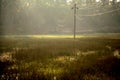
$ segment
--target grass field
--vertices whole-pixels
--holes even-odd
[[[120,47],[120,39],[107,38],[103,37],[91,37],[77,36],[77,39],[72,39],[72,36],[60,36],[62,37],[56,36],[29,36],[25,37],[21,36],[22,37],[16,36],[18,37],[14,36],[11,37],[7,36],[5,37],[1,37],[0,42],[0,79],[3,80],[119,80],[120,78],[120,73],[119,69],[120,67],[120,63],[119,54],[116,55],[115,53],[119,53]]]

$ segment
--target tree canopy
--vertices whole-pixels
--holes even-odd
[[[98,32],[119,32],[120,30],[120,29],[118,26],[120,25],[119,21],[120,21],[119,15],[120,16],[119,12],[120,4],[117,0],[97,0],[99,1],[93,0],[0,0],[0,34],[72,34],[73,32],[73,10],[70,8],[72,8],[74,3],[76,3],[78,8],[79,8],[77,11],[77,33],[81,33]]]

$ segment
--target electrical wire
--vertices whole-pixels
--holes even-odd
[[[105,14],[112,13],[113,12],[120,11],[120,9],[117,9],[113,10],[100,13],[91,14],[87,15],[76,15],[79,17],[86,17],[99,16]]]

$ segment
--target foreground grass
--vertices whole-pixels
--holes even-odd
[[[54,38],[50,39],[23,38],[4,38],[0,40],[0,51],[1,55],[5,53],[9,53],[12,58],[12,60],[7,60],[9,61],[4,60],[0,62],[1,72],[0,71],[1,79],[5,79],[14,80],[34,80],[32,79],[41,80],[119,80],[120,78],[120,73],[118,70],[120,66],[120,62],[119,58],[115,57],[114,58],[113,52],[115,49],[119,49],[119,39],[112,39],[92,38],[83,38],[74,40],[72,39],[58,39]]]

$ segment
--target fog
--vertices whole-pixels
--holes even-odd
[[[53,34],[73,34],[74,24],[74,11],[72,8],[75,3],[77,4],[78,10],[77,8],[76,19],[76,32],[77,34],[90,33],[119,33],[120,31],[120,5],[119,0],[105,0],[107,1],[101,0],[0,0],[0,34],[3,35],[3,34],[10,35],[15,35],[13,34],[20,35],[30,35]]]

